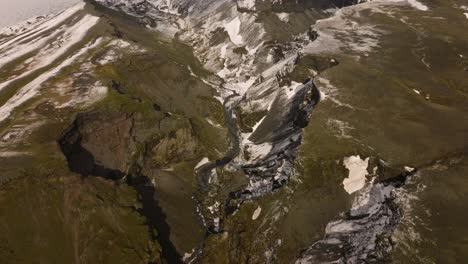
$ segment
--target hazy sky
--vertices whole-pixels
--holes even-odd
[[[35,16],[40,15],[48,14],[59,11],[68,7],[82,0],[0,0],[0,27],[2,27],[15,24],[15,23],[23,21]]]

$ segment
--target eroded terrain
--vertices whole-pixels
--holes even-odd
[[[441,263],[460,263],[468,251],[462,239],[467,232],[464,224],[468,120],[467,110],[468,30],[467,5],[461,1],[315,1],[183,0],[163,1],[97,0],[79,4],[58,14],[34,18],[27,22],[0,30],[0,257],[10,263],[52,262],[67,263]]]

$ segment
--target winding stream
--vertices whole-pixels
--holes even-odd
[[[240,102],[233,100],[240,95],[236,94],[232,94],[225,99],[223,106],[224,106],[225,124],[231,138],[231,146],[224,157],[220,159],[206,163],[199,168],[196,174],[197,179],[199,183],[200,188],[203,193],[208,191],[209,180],[212,170],[219,167],[223,167],[232,161],[236,157],[239,155],[240,150],[239,129],[237,123],[237,119],[234,114],[234,107]]]

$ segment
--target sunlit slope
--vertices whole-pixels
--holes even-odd
[[[133,20],[119,14],[99,11],[89,4],[81,4],[55,15],[37,18],[13,28],[3,30],[1,34],[0,103],[0,150],[1,214],[1,258],[16,263],[28,263],[36,261],[67,263],[135,263],[146,262],[159,263],[177,253],[196,247],[202,234],[191,197],[196,184],[192,176],[194,166],[204,155],[216,160],[224,152],[229,142],[226,131],[223,127],[224,113],[221,105],[214,97],[215,91],[192,74],[207,76],[187,46],[177,42],[163,41],[158,34],[148,31]],[[154,187],[146,188],[155,176],[174,178],[185,191],[172,194],[173,182],[168,186],[158,185],[159,204],[154,204]],[[74,165],[76,155],[67,156],[66,148],[85,150],[93,160],[80,160],[77,169]],[[159,208],[164,208],[165,213],[173,211],[169,216],[152,214]],[[120,173],[129,175],[124,179],[110,177]],[[184,219],[178,218],[180,208],[185,208]],[[170,233],[166,223],[177,226]],[[77,135],[79,140],[75,141],[66,135]],[[192,234],[192,240],[184,238],[186,234]]]

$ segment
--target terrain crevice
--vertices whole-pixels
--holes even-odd
[[[98,177],[115,182],[117,184],[126,184],[133,188],[138,194],[138,200],[141,204],[141,208],[134,208],[138,213],[145,218],[149,233],[153,240],[160,243],[162,250],[162,255],[168,263],[183,263],[180,255],[171,240],[171,228],[166,221],[166,216],[159,204],[155,188],[149,177],[142,174],[141,169],[137,164],[131,164],[126,172],[119,169],[109,168],[102,164],[84,145],[91,146],[98,155],[101,160],[106,156],[112,156],[117,154],[106,151],[111,144],[115,144],[112,139],[96,142],[89,139],[96,130],[100,130],[99,123],[96,128],[95,124],[104,119],[120,118],[114,116],[109,118],[104,115],[96,113],[84,113],[79,115],[68,129],[63,134],[58,143],[66,159],[70,170],[81,175],[85,181],[89,177]],[[124,122],[128,121],[129,125],[129,135],[134,129],[134,120],[130,117],[126,117]],[[115,129],[115,127],[104,126],[104,129]],[[88,138],[88,142],[84,143],[84,138]],[[134,140],[130,136],[127,140]],[[92,127],[90,130],[90,123]]]

